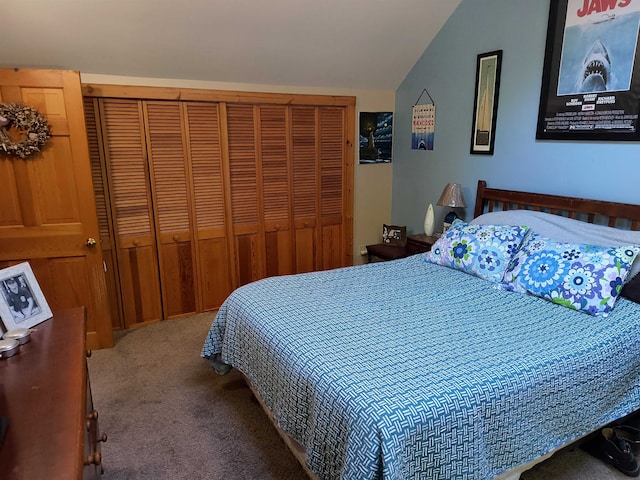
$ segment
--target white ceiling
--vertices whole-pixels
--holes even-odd
[[[78,70],[85,73],[259,84],[385,90],[395,90],[461,0],[133,0],[18,0],[2,2],[0,36],[0,65],[6,67],[56,68]]]

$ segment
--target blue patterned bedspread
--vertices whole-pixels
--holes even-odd
[[[239,288],[227,298],[213,323],[201,354],[210,359],[220,352],[222,361],[243,372],[271,411],[280,427],[305,447],[308,467],[322,479],[364,480],[369,479],[488,479],[528,462],[640,407],[640,306],[621,298],[609,318],[598,318],[522,294],[495,289],[491,283],[456,270],[425,263],[421,254],[405,259],[308,274],[268,278]]]

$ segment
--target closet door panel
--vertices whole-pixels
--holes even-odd
[[[244,285],[264,277],[264,275],[258,278],[258,274],[265,266],[261,264],[257,254],[260,250],[258,243],[258,234],[245,234],[235,236],[236,252],[239,285]]]
[[[124,321],[127,328],[141,324],[162,320],[162,312],[156,242],[148,174],[142,106],[141,102],[134,100],[101,99],[100,103],[101,123],[110,190],[110,197],[114,220],[114,228],[117,245],[118,266]]]
[[[166,308],[166,318],[193,313],[197,311],[196,305],[194,261],[191,241],[183,242],[178,239],[166,239],[161,243],[162,265],[162,273],[161,278],[164,288],[163,292]]]
[[[296,273],[303,273],[310,272],[315,270],[316,249],[315,236],[315,229],[306,227],[295,228],[295,242],[296,246],[295,251]]]
[[[344,210],[345,144],[344,109],[333,107],[319,107],[319,132],[320,172],[320,204],[322,227],[320,239],[321,247],[321,255],[320,264],[322,269],[330,269],[345,266],[346,252],[343,230],[344,226]]]
[[[202,294],[202,310],[207,311],[219,308],[233,289],[230,277],[229,258],[226,238],[218,236],[207,238],[200,237],[198,242],[199,246],[199,268],[203,273],[200,279],[200,287]]]
[[[291,230],[288,229],[283,231],[267,231],[265,234],[266,256],[266,272],[267,276],[274,276],[295,273],[293,269],[294,267],[292,253],[293,253],[291,237]]]
[[[294,266],[294,252],[292,248],[291,203],[290,189],[291,185],[289,150],[289,109],[285,106],[259,106],[259,127],[260,151],[259,162],[261,177],[262,208],[263,224],[265,235],[266,276],[271,276],[295,273]]]
[[[101,138],[102,134],[99,121],[99,108],[97,99],[84,98],[85,121],[87,129],[89,152],[100,236],[100,244],[102,248],[102,256],[105,273],[108,300],[111,307],[111,314],[112,329],[120,329],[124,327],[116,253],[115,242],[111,225],[111,209],[109,199],[107,173]]]
[[[123,309],[125,316],[125,326],[129,328],[161,320],[162,314],[157,262],[157,255],[155,243],[150,243],[146,238],[139,240],[125,240],[120,243],[118,253],[118,261]]]
[[[227,125],[229,178],[233,229],[236,257],[236,266],[239,284],[242,285],[265,277],[266,273],[264,268],[262,243],[259,237],[259,207],[258,176],[256,158],[256,149],[254,105],[227,105]]]
[[[295,249],[296,273],[302,273],[318,270],[316,248],[317,243],[316,232],[316,221],[318,213],[319,193],[317,114],[317,108],[310,106],[291,107],[292,182],[291,193],[293,197],[293,213],[295,233]]]
[[[196,298],[194,264],[194,254],[191,225],[190,188],[188,184],[187,159],[182,118],[182,107],[180,102],[144,102],[144,107],[147,130],[147,142],[152,194],[155,214],[164,311],[167,318],[196,312]]]
[[[231,260],[226,238],[226,204],[224,186],[222,151],[220,141],[220,113],[218,104],[186,103],[185,109],[189,157],[191,163],[193,198],[195,210],[194,235],[196,240],[198,280],[201,309],[205,311],[218,308],[233,289],[233,280],[230,267]]]

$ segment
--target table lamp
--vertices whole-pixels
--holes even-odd
[[[440,206],[446,206],[454,208],[462,208],[466,207],[466,203],[462,194],[462,189],[460,184],[454,183],[448,183],[445,187],[437,203]],[[451,210],[444,218],[443,233],[448,229],[456,218],[459,218],[455,211]]]

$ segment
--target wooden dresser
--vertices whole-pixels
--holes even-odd
[[[100,441],[106,441],[106,436],[100,436],[98,425],[98,414],[93,408],[86,359],[86,310],[82,307],[57,312],[54,317],[34,327],[35,331],[31,335],[31,341],[19,347],[19,352],[10,358],[0,359],[0,416],[9,418],[9,426],[0,449],[0,478],[10,480],[70,479],[99,479],[102,469],[101,464]]]

